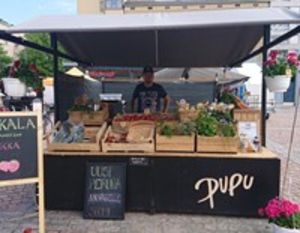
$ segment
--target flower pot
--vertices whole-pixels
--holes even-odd
[[[273,224],[273,232],[276,233],[300,233],[300,229],[290,229],[278,226],[278,225]]]
[[[268,77],[265,77],[266,84],[268,88],[271,92],[286,92],[290,85],[291,79],[286,75],[277,75],[273,77],[266,76]]]
[[[273,224],[273,232],[276,233],[300,233],[300,229],[290,229],[281,227],[277,225]]]
[[[9,78],[4,78],[2,79],[4,87],[4,90],[7,95],[13,97],[21,97],[25,96],[27,89],[26,85],[18,79],[16,78],[11,78],[7,77]]]

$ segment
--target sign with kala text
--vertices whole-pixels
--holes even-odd
[[[28,178],[37,177],[37,160],[38,156],[37,145],[37,116],[7,116],[1,115],[0,118],[0,180],[7,180]]]
[[[120,163],[110,163],[93,162],[87,163],[86,178],[86,185],[84,207],[84,212],[83,214],[84,218],[99,219],[123,219],[124,217],[125,202],[126,172],[126,164]]]
[[[38,184],[38,207],[39,229],[39,233],[45,233],[45,219],[44,196],[44,181],[43,158],[43,144],[42,139],[43,133],[41,112],[1,112],[0,115],[0,187],[20,185],[31,184]],[[34,194],[33,199],[37,196]]]

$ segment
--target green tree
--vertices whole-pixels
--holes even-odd
[[[7,55],[7,53],[4,49],[2,45],[0,45],[0,78],[7,76],[7,68],[12,61],[12,58],[11,57]]]
[[[45,53],[34,49],[28,48],[24,48],[19,54],[19,58],[22,64],[28,65],[31,64],[35,64],[37,67],[38,71],[41,76],[53,76],[53,57],[51,54]],[[25,34],[25,39],[27,40],[49,48],[50,46],[50,38],[49,34],[43,33],[34,33],[32,34]],[[62,61],[63,60],[59,59],[59,69],[62,70],[63,64],[62,66]]]

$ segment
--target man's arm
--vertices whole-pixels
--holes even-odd
[[[135,112],[137,100],[138,99],[133,97],[131,101],[131,112]]]
[[[136,106],[137,106],[138,92],[139,92],[138,89],[139,85],[137,85],[134,90],[132,95],[131,104],[131,112],[135,112]]]
[[[161,112],[166,113],[168,112],[168,110],[170,102],[170,98],[167,94],[163,99],[163,111]]]

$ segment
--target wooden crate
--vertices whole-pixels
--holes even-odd
[[[249,108],[251,109],[245,109],[239,110],[241,109],[235,109],[234,112],[234,120],[236,120],[238,122],[255,122],[257,126],[257,133],[260,140],[261,138],[261,112],[262,111],[253,109]]]
[[[90,152],[97,152],[101,151],[101,140],[104,135],[107,125],[105,122],[99,129],[94,138],[94,139],[85,140],[85,142],[79,143],[49,143],[47,148],[49,152],[50,151],[67,151],[76,152],[74,151],[81,152],[85,151]]]
[[[250,109],[235,109],[234,112],[234,119],[238,121],[256,121],[260,122],[261,118],[261,111],[259,110],[248,108]]]
[[[111,126],[109,126],[107,131],[106,132],[104,137],[102,140],[102,151],[105,152],[154,152],[155,148],[154,141],[154,130],[153,128],[152,139],[153,137],[152,141],[148,142],[138,143],[107,143],[106,140],[108,136],[109,132],[111,132]]]
[[[181,135],[174,135],[170,137],[161,135],[158,133],[156,133],[156,151],[161,151],[180,152],[194,152],[195,150],[195,134],[189,135],[191,136]]]
[[[209,137],[201,136],[197,135],[197,142],[196,151],[199,152],[208,152],[227,153],[236,153],[239,151],[240,141],[238,136],[232,137],[219,137],[221,136]]]
[[[102,127],[94,126],[85,126],[84,131],[84,138],[87,139],[91,139],[95,138],[97,134],[101,128]]]
[[[178,113],[180,121],[182,122],[186,122],[195,121],[199,115],[199,111],[194,111],[196,112],[180,112]]]
[[[106,121],[109,117],[109,112],[107,107],[106,106],[103,110],[95,112],[88,113],[84,113],[83,116],[83,121],[84,125],[91,126],[100,126],[106,122]]]

